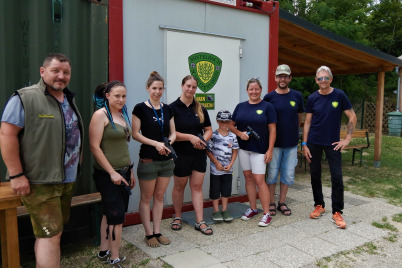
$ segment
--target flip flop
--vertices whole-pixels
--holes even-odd
[[[269,205],[270,209],[269,207],[269,212],[271,216],[275,216],[277,211],[276,206],[276,204],[274,203],[270,203]],[[270,208],[273,207],[274,207],[274,209]]]
[[[175,217],[172,222],[171,225],[171,229],[175,231],[178,231],[182,229],[182,218],[180,217]],[[180,223],[176,223],[175,221],[180,221]],[[174,228],[174,226],[178,226],[178,228]]]
[[[280,211],[283,215],[288,216],[290,216],[292,214],[290,209],[289,208],[286,204],[287,203],[282,203],[278,202],[278,208],[277,206],[278,211]],[[283,206],[287,207],[285,209],[281,209],[282,205]],[[289,214],[285,214],[285,212],[288,212],[289,210]]]

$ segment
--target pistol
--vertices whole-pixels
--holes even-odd
[[[205,144],[205,148],[210,152],[212,152],[211,148],[210,147],[206,141],[204,139],[202,135],[202,134],[199,133],[198,136]]]
[[[258,140],[260,140],[260,137],[257,132],[256,132],[249,126],[247,126],[248,131],[247,134],[248,135],[251,137],[253,137]]]
[[[177,160],[178,158],[178,157],[175,151],[172,146],[171,147],[170,140],[166,137],[164,137],[164,144],[171,152],[171,154],[173,158],[173,160]]]

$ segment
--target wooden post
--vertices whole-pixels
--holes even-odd
[[[381,157],[382,132],[383,118],[384,91],[385,73],[385,72],[380,69],[377,76],[377,90],[376,113],[376,117],[375,134],[374,157],[374,166],[376,167],[380,167]]]
[[[402,112],[402,91],[401,93],[402,89],[402,66],[400,66],[399,69],[399,84],[400,82],[399,87],[400,90],[399,95],[399,100],[397,100],[399,103],[399,110],[400,108],[399,112]]]

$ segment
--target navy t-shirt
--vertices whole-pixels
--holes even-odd
[[[141,126],[140,130],[142,135],[148,138],[159,142],[163,142],[162,134],[160,125],[158,121],[152,108],[147,106],[144,102],[141,102],[136,105],[133,110],[132,114],[138,117],[141,122]],[[158,161],[172,159],[171,153],[167,156],[159,154],[155,147],[145,144],[141,144],[140,151],[140,158],[150,158]],[[170,109],[168,105],[164,104],[162,107],[163,111],[163,119],[164,117],[163,131],[164,137],[169,137],[170,133],[170,126],[169,122],[173,116],[173,113]],[[161,109],[155,109],[160,121],[162,122]]]
[[[251,136],[249,140],[245,141],[239,138],[238,141],[240,148],[244,150],[265,154],[268,149],[269,145],[269,135],[268,124],[275,123],[277,122],[275,109],[272,104],[262,101],[257,104],[251,104],[247,101],[237,104],[232,116],[232,120],[236,123],[237,129],[243,132],[248,131],[247,126],[250,126],[260,137],[260,141],[252,137]]]
[[[302,94],[300,92],[290,89],[289,93],[283,94],[278,94],[275,90],[265,95],[264,100],[272,104],[276,111],[277,118],[275,147],[292,147],[297,146],[299,139],[299,129],[298,114],[304,112],[304,107]]]
[[[178,99],[169,105],[173,112],[176,131],[178,132],[195,135],[202,134],[204,133],[204,127],[211,127],[211,122],[208,113],[205,107],[201,106],[204,116],[204,121],[202,124],[197,114],[194,109],[195,104],[194,102],[187,107],[180,99],[180,96]],[[172,145],[177,154],[191,155],[198,154],[206,154],[205,150],[199,150],[194,148],[190,141],[177,141]]]
[[[342,112],[353,108],[349,100],[343,91],[335,88],[329,95],[323,95],[316,91],[309,96],[306,104],[305,113],[312,113],[312,119],[307,141],[317,145],[330,146],[335,142],[340,141],[340,129]]]

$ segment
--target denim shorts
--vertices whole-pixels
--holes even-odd
[[[242,167],[243,171],[250,170],[254,174],[265,174],[266,172],[266,165],[264,161],[264,159],[265,155],[263,154],[258,153],[240,149],[238,154],[241,167]]]
[[[75,183],[61,183],[59,184],[30,184],[30,194],[20,197],[23,203],[30,215],[33,231],[36,238],[50,238],[63,231],[63,225],[68,222],[70,215],[71,200]]]
[[[266,180],[267,184],[274,184],[277,182],[277,178],[280,171],[280,182],[286,185],[291,185],[294,183],[295,169],[298,161],[297,158],[297,146],[293,147],[289,147],[285,148],[274,147],[272,160],[267,164],[267,171]]]

